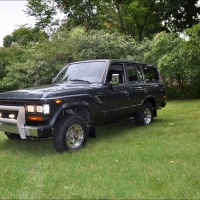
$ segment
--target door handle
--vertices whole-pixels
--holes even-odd
[[[124,94],[127,96],[129,96],[129,92],[128,91],[124,91]]]

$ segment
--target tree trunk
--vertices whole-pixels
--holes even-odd
[[[144,21],[142,25],[138,31],[138,35],[139,41],[140,43],[142,41],[142,37],[144,29],[146,26],[147,20],[149,16],[149,13],[152,9],[156,1],[157,0],[153,0],[151,3],[149,10],[149,11],[146,15],[144,19]]]
[[[182,95],[182,97],[184,100],[186,95],[185,92],[183,83],[183,79],[181,75],[182,74],[176,73],[177,82],[178,82],[179,89]]]
[[[125,29],[123,23],[122,16],[119,4],[114,5],[116,6],[117,11],[119,20],[121,27],[122,32],[125,33]]]

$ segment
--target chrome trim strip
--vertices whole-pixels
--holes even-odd
[[[17,120],[15,119],[14,119],[0,118],[0,122],[5,123],[13,124],[17,124]]]
[[[11,111],[9,110],[15,111],[19,111],[20,107],[21,106],[0,106],[0,110],[6,110]]]

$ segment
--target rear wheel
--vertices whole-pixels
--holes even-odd
[[[54,147],[55,148],[57,152],[64,152],[66,151],[71,152],[76,151],[83,147],[86,143],[88,138],[88,131],[87,126],[83,118],[79,116],[75,115],[68,114],[64,116],[60,118],[60,119],[55,126],[52,139]]]
[[[20,140],[21,139],[20,135],[12,133],[6,132],[5,131],[5,135],[9,138],[7,139],[14,140]]]
[[[141,125],[142,126],[151,124],[153,121],[153,113],[152,104],[148,102],[145,102],[143,106],[138,114],[135,118],[136,123],[137,125]]]

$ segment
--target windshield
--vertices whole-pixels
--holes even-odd
[[[100,62],[89,62],[75,63],[67,66],[62,69],[59,73],[54,82],[59,82],[72,81],[76,81],[95,82],[102,82],[102,79],[106,64],[106,62],[98,61]]]

